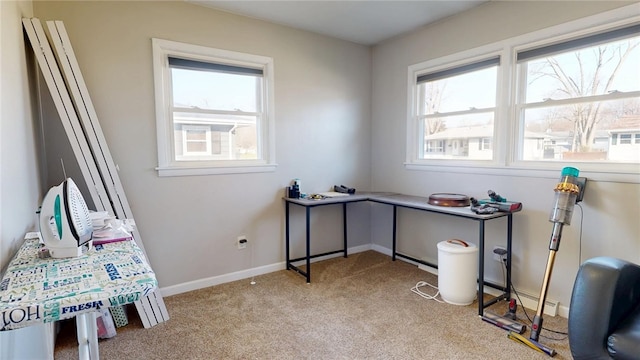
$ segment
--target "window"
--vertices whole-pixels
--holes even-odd
[[[480,139],[479,146],[479,150],[492,150],[492,138],[487,138],[489,137]]]
[[[153,39],[154,68],[159,161],[158,171],[160,176],[165,176],[274,171],[273,62],[271,58],[157,39]]]
[[[440,140],[429,140],[427,141],[426,142],[426,150],[424,150],[428,153],[435,153],[444,154],[444,141]]]
[[[540,171],[556,171],[563,166],[570,165],[604,174],[616,174],[635,182],[640,171],[640,48],[640,18],[629,14],[629,9],[621,8],[613,11],[462,52],[412,65],[408,69],[407,169],[439,168],[448,171],[461,171],[465,168],[486,168],[488,172],[511,168]]]
[[[499,57],[493,56],[487,59],[481,59],[451,67],[424,72],[415,72],[416,96],[413,112],[414,124],[412,124],[418,131],[417,141],[419,148],[416,159],[464,159],[481,160],[492,159],[493,153],[481,154],[478,150],[486,150],[478,146],[485,138],[493,138],[496,104],[497,72],[500,61]],[[469,142],[477,145],[470,149]]]
[[[191,156],[207,156],[212,154],[211,132],[209,126],[201,126],[186,125],[179,127],[177,133],[182,134],[182,151],[180,155],[176,155],[177,158],[188,158]]]
[[[608,144],[615,141],[615,130],[631,125],[629,121],[640,116],[640,25],[632,25],[533,48],[517,52],[518,84],[517,109],[520,129],[529,134],[528,139],[519,139],[519,160],[580,161],[614,163],[634,162],[638,158],[632,152],[610,151]],[[545,157],[543,152],[523,151],[528,146],[527,141],[535,138],[556,140],[556,146],[552,148],[553,156]],[[620,144],[632,144],[631,133],[620,133],[618,140]],[[640,121],[633,125],[640,128]]]
[[[620,144],[631,144],[631,134],[621,134],[620,137]]]

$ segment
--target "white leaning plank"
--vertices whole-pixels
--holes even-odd
[[[111,202],[106,194],[106,190],[99,173],[94,159],[89,149],[86,138],[81,127],[65,84],[42,27],[38,19],[23,19],[23,24],[28,36],[42,73],[55,105],[71,146],[97,210],[112,210]],[[139,308],[151,314],[151,319],[156,319],[151,308],[148,304]],[[141,314],[145,327],[151,326],[148,315]]]
[[[111,202],[111,209],[118,218],[125,219],[134,219],[133,215],[117,172],[117,168],[114,162],[105,139],[95,110],[66,30],[62,21],[47,21],[50,37],[69,89],[71,93],[83,127],[95,160],[99,169]],[[162,297],[154,293],[136,304],[145,328],[170,319]],[[148,259],[141,236],[136,228],[133,235],[135,240]]]
[[[104,210],[108,208],[109,200],[97,168],[92,158],[91,152],[82,131],[70,98],[43,29],[38,19],[32,19],[24,18],[23,24],[42,73],[75,156],[97,210]]]

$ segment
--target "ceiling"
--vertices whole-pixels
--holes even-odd
[[[353,1],[353,0],[336,1],[320,0],[274,1],[267,0],[257,1],[242,0],[230,1],[206,0],[184,0],[191,3],[309,31],[365,45],[373,45],[385,40],[482,4],[489,0],[424,0],[402,1],[368,0]]]

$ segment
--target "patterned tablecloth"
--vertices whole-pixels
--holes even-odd
[[[38,323],[46,323],[69,318],[105,307],[119,306],[137,301],[157,289],[157,280],[141,249],[131,240],[105,244],[96,246],[80,257],[60,259],[49,258],[41,259],[38,255],[42,248],[37,239],[27,239],[9,265],[0,283],[0,331],[19,328]]]

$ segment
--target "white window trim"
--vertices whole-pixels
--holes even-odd
[[[520,131],[520,124],[516,120],[515,99],[510,99],[517,84],[517,69],[515,57],[518,51],[599,31],[619,26],[629,25],[640,21],[640,16],[637,16],[637,3],[610,11],[576,20],[480,47],[419,63],[408,67],[408,87],[406,151],[405,168],[409,170],[420,170],[495,175],[504,175],[551,178],[556,178],[563,166],[574,166],[581,170],[581,175],[596,181],[615,182],[640,183],[640,167],[636,164],[606,164],[575,162],[551,162],[519,161],[517,155],[517,137]],[[494,161],[466,160],[418,159],[415,115],[416,93],[416,79],[419,74],[470,62],[492,54],[501,54],[501,62],[498,77],[497,112],[494,121]]]
[[[218,49],[166,40],[152,38],[154,81],[156,109],[156,120],[158,155],[158,165],[157,170],[159,176],[184,176],[240,173],[273,172],[277,165],[275,161],[275,126],[274,103],[274,70],[273,59],[268,57]],[[165,104],[166,100],[171,94],[171,83],[169,72],[168,56],[181,56],[196,60],[211,61],[211,58],[223,59],[226,64],[251,67],[261,67],[263,71],[263,90],[265,94],[264,111],[265,116],[257,127],[258,135],[258,151],[260,159],[256,160],[217,160],[209,162],[194,162],[180,163],[173,160],[173,125],[171,121],[170,104]]]
[[[501,107],[502,95],[504,91],[501,72],[498,70],[496,108],[494,120],[494,148],[496,152],[493,160],[460,160],[438,159],[421,159],[419,152],[420,142],[416,133],[421,133],[422,127],[421,122],[417,120],[418,84],[416,82],[417,77],[428,72],[435,72],[449,68],[453,68],[499,56],[502,62],[505,56],[505,52],[501,44],[494,44],[485,47],[473,49],[409,66],[408,71],[408,109],[406,141],[407,145],[405,166],[415,169],[420,169],[424,166],[430,168],[435,165],[439,166],[488,167],[498,166],[498,149],[501,142],[500,130],[497,124],[503,112],[504,107]]]

